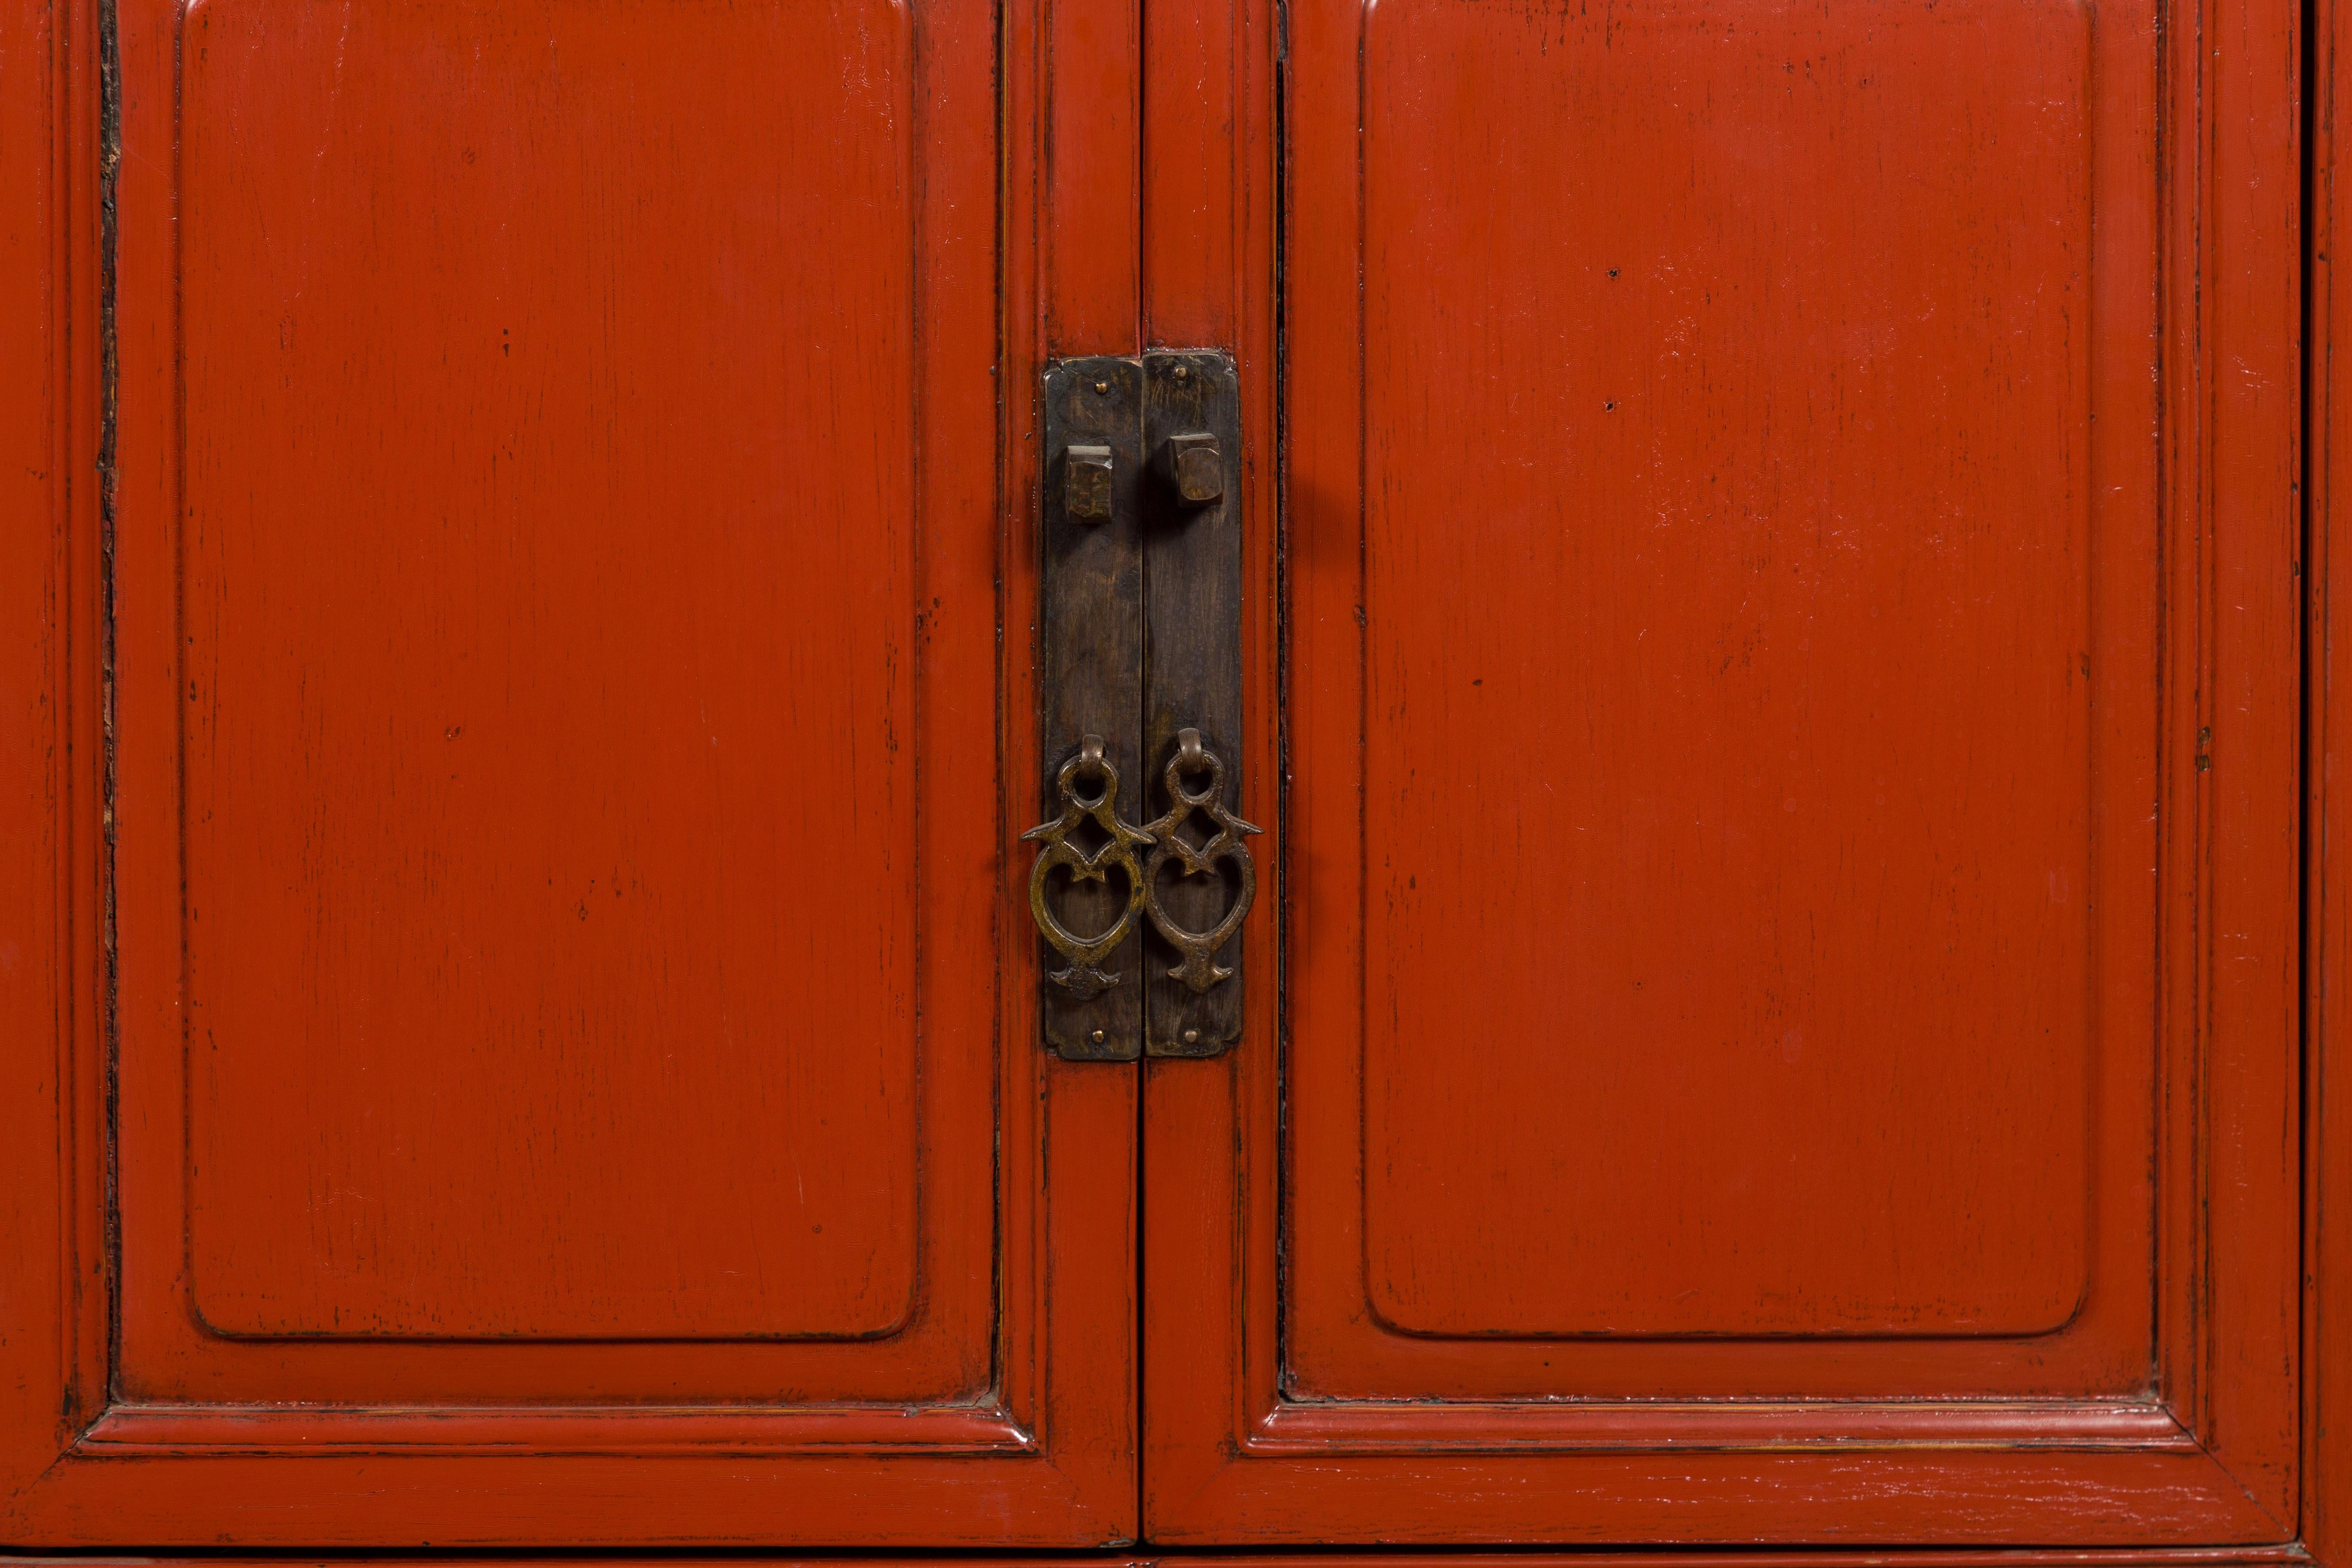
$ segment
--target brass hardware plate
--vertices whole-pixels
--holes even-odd
[[[1045,818],[1034,836],[1048,839],[1031,872],[1032,907],[1047,948],[1039,1004],[1045,1043],[1066,1059],[1130,1060],[1139,1056],[1145,987],[1133,910],[1140,902],[1139,867],[1131,851],[1092,876],[1075,873],[1046,830],[1066,820],[1075,803],[1064,795],[1091,740],[1116,791],[1118,783],[1147,776],[1140,752],[1142,549],[1139,506],[1143,473],[1142,366],[1133,359],[1100,357],[1062,362],[1046,376],[1045,404],[1047,471],[1044,489],[1038,656]],[[1086,938],[1116,933],[1108,947],[1083,964],[1054,942],[1048,910],[1062,931]],[[1089,837],[1103,831],[1097,811],[1058,829]]]
[[[1042,847],[1029,871],[1030,908],[1045,947],[1039,1004],[1045,1045],[1066,1059],[1126,1060],[1140,1056],[1213,1057],[1239,1040],[1244,1009],[1240,929],[1255,898],[1256,872],[1241,815],[1241,440],[1237,375],[1231,357],[1218,351],[1160,351],[1136,358],[1087,357],[1055,365],[1044,384],[1045,452],[1038,643],[1045,821],[1024,837]]]
[[[1174,795],[1181,736],[1189,729],[1220,763],[1218,813],[1243,813],[1241,615],[1242,595],[1240,427],[1237,377],[1232,359],[1219,352],[1147,355],[1143,366],[1143,447],[1160,468],[1160,482],[1146,487],[1143,718],[1141,745],[1147,769],[1137,809],[1174,824],[1194,814]],[[1145,1023],[1145,1051],[1155,1056],[1215,1056],[1241,1037],[1244,990],[1238,927],[1255,890],[1254,868],[1239,834],[1219,827],[1212,835],[1235,850],[1196,870],[1193,858],[1160,857],[1146,872],[1155,877]],[[1231,975],[1202,991],[1187,983],[1212,960]],[[1179,942],[1170,932],[1224,933],[1213,954],[1199,952],[1205,936]]]

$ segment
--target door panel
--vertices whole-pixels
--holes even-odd
[[[1133,1074],[1066,1071],[1034,1049],[1026,942],[1005,942],[1013,822],[1003,781],[1034,773],[1003,719],[1027,668],[1003,654],[1034,476],[999,458],[1034,447],[999,385],[1029,379],[1045,345],[997,314],[1034,309],[1042,215],[1001,165],[1036,166],[1040,105],[1005,85],[1035,69],[1037,18],[981,5],[464,0],[331,7],[208,0],[123,6],[117,497],[109,545],[112,729],[110,857],[59,862],[111,899],[110,1037],[73,1040],[76,1090],[52,1101],[62,1212],[91,1214],[11,1300],[89,1289],[101,1316],[61,1349],[57,1398],[10,1427],[5,1538],[12,1543],[1098,1545],[1133,1536]]]
[[[185,18],[181,110],[185,513],[178,607],[184,633],[186,1048],[163,1030],[126,1031],[121,1068],[131,1105],[186,1097],[186,1172],[151,1139],[126,1146],[124,1392],[141,1399],[482,1394],[743,1397],[780,1381],[813,1398],[972,1398],[990,1385],[987,1029],[994,977],[970,900],[909,900],[924,825],[967,844],[992,832],[984,795],[919,801],[912,772],[929,747],[993,750],[985,669],[954,724],[919,733],[915,690],[942,673],[916,651],[917,581],[945,602],[986,604],[982,557],[928,559],[916,518],[910,20],[892,5],[828,13],[681,4],[655,28],[635,9],[467,0],[340,14],[214,0]],[[577,1351],[436,1352],[391,1342],[778,1341],[770,1355],[647,1348],[583,1375]],[[752,168],[706,155],[732,143],[763,150]],[[170,829],[125,806],[140,847]],[[185,1250],[187,1309],[163,1287]],[[929,1038],[912,1028],[919,991],[932,1002]]]
[[[2293,247],[2204,249],[2211,212],[2164,199],[2201,145],[2244,233],[2292,234],[2291,12],[2229,6],[2231,68],[2203,83],[2158,7],[1973,4],[1848,8],[1681,1],[1633,13],[1446,0],[1318,0],[1291,9],[1283,109],[1286,478],[1282,872],[1283,1053],[1147,1076],[1147,1530],[1168,1541],[2261,1542],[2292,1537],[2296,1173],[2275,1132],[2296,1117],[2294,799],[2295,599]],[[1195,1345],[1202,1322],[1231,1323],[1212,1376]]]
[[[2093,104],[2088,16],[2054,6],[1730,13],[1698,0],[1626,17],[1544,21],[1477,5],[1382,5],[1365,25],[1364,1032],[1302,996],[1295,1073],[1306,1105],[1362,1091],[1362,1153],[1321,1142],[1300,1163],[1298,1387],[1319,1394],[1412,1394],[1431,1340],[1564,1341],[1491,1352],[1498,1394],[1597,1379],[1625,1394],[1715,1394],[1722,1355],[1631,1354],[1611,1341],[1775,1337],[1739,1354],[1738,1393],[1932,1393],[1953,1375],[1910,1338],[2023,1341],[1951,1392],[2051,1392],[2087,1356],[2110,1391],[2134,1386],[2147,1364],[2148,1137],[2154,829],[2153,256],[2101,268],[2091,216],[2144,236],[2154,193],[2126,150],[2094,167],[2094,107],[2147,132],[2152,76]],[[1341,1307],[1334,1215],[1361,1202],[1363,1305]],[[2148,59],[2154,15],[2105,16],[2113,63]],[[1319,821],[1341,779],[1307,747],[1300,792]],[[2095,1011],[2096,955],[2139,951]],[[1358,641],[1344,629],[1300,639],[1318,665]]]
[[[2140,300],[2141,332],[2094,344],[2089,15],[2053,5],[1789,13],[1689,4],[1538,23],[1487,5],[1384,4],[1366,26],[1366,825],[1365,1246],[1373,1313],[1416,1336],[2042,1335],[2066,1323],[2091,1293],[2094,1229],[2144,1230],[2128,1166],[2109,1215],[2054,1195],[2085,1193],[2103,1042],[2146,1037],[2146,1005],[2093,1017],[2094,939],[2147,931],[2147,883],[2103,887],[2102,837],[2143,866],[2153,846],[2147,813],[2094,819],[2148,793],[2148,681],[2094,715],[2099,658],[2152,667],[2151,595],[2103,642],[2093,634],[2092,561],[2151,562],[2148,383],[2102,362],[2146,359],[2147,273],[2112,275]],[[2118,1091],[2145,1105],[2146,1063]]]
[[[920,1154],[950,1181],[932,1198],[947,1262],[987,1226],[983,1149],[953,1143],[969,1116],[916,1125],[917,911],[895,896],[917,841],[912,637],[916,588],[909,18],[888,3],[835,11],[684,6],[651,29],[620,8],[479,4],[334,12],[213,0],[190,14],[183,106],[187,423],[188,910],[194,1306],[217,1334],[273,1337],[877,1339],[903,1328],[914,1303]],[[949,1018],[986,1008],[982,963],[927,975]],[[765,181],[704,159],[648,155],[657,142],[766,147]]]

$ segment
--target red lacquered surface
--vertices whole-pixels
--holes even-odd
[[[1992,4],[1863,13],[1684,5],[1639,14],[1337,1],[1292,11],[1283,103],[1245,99],[1237,147],[1272,123],[1286,136],[1285,647],[1286,892],[1284,1054],[1155,1068],[1146,1100],[1146,1530],[1170,1541],[2278,1542],[2295,1532],[2296,827],[2295,26],[2289,11],[2228,5],[2192,17]]]
[[[60,1219],[26,1239],[9,1299],[65,1302],[76,1331],[9,1432],[6,1539],[13,1543],[1098,1545],[1132,1537],[1133,1075],[1067,1073],[1029,1048],[1027,947],[1007,942],[1005,779],[1033,766],[1003,720],[1026,660],[1005,656],[1033,482],[1001,384],[1034,377],[1037,256],[1052,236],[1040,169],[1039,18],[1026,8],[432,5],[287,11],[229,3],[122,11],[120,504],[113,540],[115,853],[59,835],[46,845],[61,891],[114,889],[116,1050],[73,1034],[28,1104],[47,1119],[46,1163],[15,1173]],[[1128,69],[1117,39],[1056,50],[1079,80]],[[95,760],[49,751],[50,780],[102,793]],[[96,550],[92,515],[58,524],[59,549]]]
[[[67,0],[0,12],[0,239],[11,539],[0,777],[28,831],[2,858],[0,1538],[14,1546],[971,1548],[1528,1542],[1754,1546],[1797,1568],[1812,1544],[2021,1548],[2042,1568],[2334,1561],[2340,1545],[2331,808],[2332,95],[2315,115],[2312,552],[2298,528],[2298,17],[2263,0],[2091,11],[1998,0],[1858,13],[1692,3],[1607,16],[1439,1],[797,8],[507,5],[123,10],[118,399],[103,397],[95,10]],[[1223,1061],[1065,1067],[1036,1052],[1015,801],[1030,796],[1037,366],[1150,342],[1231,346],[1246,400],[1246,814],[1267,826],[1248,1034]],[[119,506],[98,505],[108,415],[119,415]]]

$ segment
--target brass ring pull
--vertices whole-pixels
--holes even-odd
[[[1115,767],[1106,757],[1101,736],[1085,735],[1080,750],[1063,764],[1055,778],[1062,809],[1058,818],[1024,832],[1022,841],[1041,840],[1044,845],[1033,867],[1029,886],[1030,911],[1043,936],[1070,964],[1048,977],[1086,1002],[1121,982],[1119,973],[1104,972],[1099,964],[1124,941],[1146,899],[1147,879],[1134,855],[1134,846],[1152,844],[1152,834],[1120,822],[1117,813],[1118,777]],[[1090,940],[1070,931],[1054,915],[1045,898],[1048,875],[1055,866],[1070,867],[1073,881],[1108,882],[1108,871],[1116,867],[1128,877],[1128,905],[1107,931]],[[1108,837],[1089,855],[1069,840],[1070,834],[1090,817]],[[1081,784],[1099,781],[1100,794],[1090,804],[1078,794]]]
[[[1234,973],[1214,963],[1214,955],[1236,934],[1255,899],[1255,868],[1244,837],[1263,831],[1235,816],[1223,804],[1225,772],[1221,760],[1205,749],[1196,728],[1180,731],[1177,748],[1163,775],[1171,805],[1166,814],[1143,830],[1143,837],[1156,844],[1144,868],[1142,880],[1146,910],[1157,931],[1182,955],[1182,963],[1167,972],[1197,994],[1205,993]],[[1162,908],[1158,890],[1158,874],[1171,858],[1179,860],[1182,876],[1206,876],[1220,859],[1231,860],[1238,869],[1239,886],[1232,906],[1216,926],[1207,932],[1192,932],[1176,924]],[[1195,850],[1177,831],[1180,823],[1196,809],[1216,825],[1217,832]],[[1199,791],[1186,790],[1183,778],[1205,772],[1209,777]]]

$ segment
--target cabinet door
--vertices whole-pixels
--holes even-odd
[[[1286,664],[1258,660],[1263,700],[1282,701],[1283,997],[1227,1063],[1155,1063],[1147,1080],[1146,1531],[1174,1542],[2271,1542],[2295,1536],[2297,1299],[2295,10],[2269,1],[1826,5],[1675,0],[1633,8],[1449,0],[1295,0],[1280,118],[1245,104],[1286,164],[1283,572]]]
[[[52,764],[60,1037],[11,1040],[12,1239],[4,1538],[25,1544],[1095,1544],[1132,1535],[1132,1071],[1063,1068],[1034,1047],[1027,985],[1005,977],[1010,842],[1005,690],[999,583],[1011,558],[999,384],[1034,376],[1033,334],[999,332],[1000,284],[1024,272],[1029,123],[1003,110],[1038,24],[969,0],[132,0],[121,26],[113,509],[66,550],[58,742]]]

